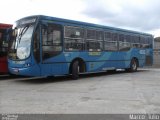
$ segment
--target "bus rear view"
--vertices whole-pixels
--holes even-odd
[[[4,74],[8,73],[8,68],[7,63],[8,65],[7,60],[8,46],[8,42],[10,38],[10,35],[12,26],[13,25],[9,24],[0,23],[0,74]]]

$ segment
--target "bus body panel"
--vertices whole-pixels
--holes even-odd
[[[18,69],[18,71],[19,72],[15,74],[17,74],[31,76],[52,76],[69,74],[69,69],[71,62],[76,58],[78,58],[83,55],[79,54],[81,55],[73,55],[75,53],[72,53],[71,57],[67,59],[68,58],[57,57],[55,60],[54,58],[49,60],[47,60],[40,64],[34,65],[30,67],[25,67],[24,68],[25,64],[17,65],[17,62],[16,65],[11,67],[10,70],[12,74],[12,72],[15,73],[13,71],[18,72],[14,69]],[[130,56],[127,57],[127,56],[123,59],[115,60],[114,56],[118,54],[122,57],[118,57],[121,58],[127,53],[111,53],[107,55],[104,54],[102,58],[98,60],[98,57],[92,56],[91,58],[85,59],[87,57],[80,57],[85,61],[86,65],[86,72],[94,72],[110,70],[114,69],[118,69],[129,68],[130,64],[130,58],[135,58],[135,56],[137,57],[137,55]],[[140,67],[144,66],[145,62],[145,59],[140,58],[142,59],[136,58],[138,59],[139,65]],[[88,56],[88,54],[90,53],[86,52],[86,56]],[[62,61],[58,61],[57,63],[57,59],[59,59]],[[23,68],[25,69],[20,69]]]
[[[27,67],[11,67],[9,66],[8,68],[11,74],[19,75],[28,76],[41,76],[40,69],[39,65],[33,65],[35,66]]]
[[[1,57],[0,60],[0,73],[7,73],[8,69],[7,64],[7,57]]]
[[[139,66],[142,67],[145,65],[145,55],[141,55],[140,52],[140,50],[134,49],[131,50],[126,52],[100,52],[100,55],[91,55],[91,53],[89,52],[66,52],[62,53],[59,55],[49,59],[45,60],[41,63],[37,64],[31,64],[34,59],[25,61],[18,61],[14,62],[12,61],[12,63],[9,69],[10,69],[11,73],[16,74],[30,76],[52,76],[69,74],[69,70],[71,62],[75,59],[78,58],[80,58],[85,61],[86,67],[86,72],[94,72],[111,70],[116,69],[122,69],[129,68],[130,66],[131,58],[137,58],[139,63]],[[30,63],[30,67],[24,67],[29,63]],[[118,60],[117,58],[118,55]],[[9,61],[10,62],[11,64],[11,61]]]

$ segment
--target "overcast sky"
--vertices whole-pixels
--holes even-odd
[[[154,35],[155,36],[160,36],[160,13],[159,15],[160,9],[160,0],[1,0],[0,15],[0,23],[8,23],[13,24],[16,20],[26,16],[33,15],[46,15],[63,18],[81,21],[93,23],[110,26],[124,28],[139,31],[150,33]]]

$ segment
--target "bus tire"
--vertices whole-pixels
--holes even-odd
[[[72,74],[71,72],[72,76],[72,79],[77,80],[79,77],[79,63],[80,62],[76,61],[72,64],[72,69],[71,70]]]
[[[116,69],[112,70],[108,70],[107,73],[115,73],[116,71]]]
[[[138,67],[138,63],[136,59],[132,59],[130,63],[130,68],[125,70],[129,71],[127,72],[136,72]]]

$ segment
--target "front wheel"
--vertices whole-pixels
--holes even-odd
[[[77,80],[79,77],[79,63],[80,62],[76,61],[72,64],[72,74],[71,72],[72,76],[72,79]]]

